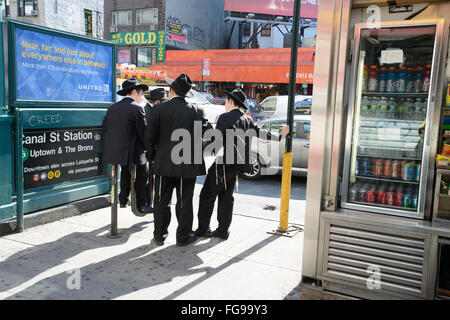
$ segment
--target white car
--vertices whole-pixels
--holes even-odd
[[[225,105],[218,105],[210,103],[207,99],[195,90],[191,89],[189,93],[192,93],[193,97],[186,97],[186,101],[192,104],[195,104],[198,108],[202,109],[207,120],[212,124],[216,124],[218,118],[221,114],[225,112]],[[163,88],[166,92],[166,96],[168,96],[170,88],[167,86],[149,86],[149,91],[153,90],[157,88]]]
[[[261,103],[261,105],[264,111],[265,119],[276,117],[280,117],[287,116],[288,104],[288,95],[282,95],[280,96],[270,96],[264,99]],[[294,109],[298,108],[305,109],[305,106],[309,104],[309,110],[312,103],[312,96],[302,95],[295,95],[295,102]],[[295,112],[295,109],[293,114],[308,114],[304,112]]]

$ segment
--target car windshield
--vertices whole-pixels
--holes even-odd
[[[188,97],[187,96],[186,101],[190,103],[201,104],[209,104],[209,101],[203,96],[198,92],[194,90],[190,90],[190,92],[195,96],[192,98]]]
[[[210,93],[204,92],[198,92],[200,95],[207,99],[214,99],[214,98]]]
[[[248,99],[246,99],[245,102],[248,108],[251,113],[258,113],[262,110],[260,110],[260,106],[258,102],[254,100]]]

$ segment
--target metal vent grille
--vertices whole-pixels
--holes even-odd
[[[380,270],[379,279],[380,289],[413,295],[424,296],[425,273],[424,268],[426,239],[420,236],[403,235],[388,233],[384,230],[366,230],[354,226],[350,227],[330,224],[328,230],[327,259],[325,269],[328,277],[354,282],[367,286],[369,276],[374,275],[373,270]]]

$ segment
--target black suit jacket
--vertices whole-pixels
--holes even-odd
[[[240,109],[233,109],[228,112],[221,114],[217,120],[216,129],[221,131],[223,139],[220,144],[223,146],[223,156],[217,158],[217,164],[224,164],[236,166],[238,172],[251,172],[252,167],[251,150],[252,137],[256,137],[268,140],[273,140],[280,141],[282,136],[278,134],[274,134],[255,125],[252,119],[244,114]],[[232,134],[228,140],[226,136]]]
[[[204,116],[203,111],[186,102],[184,98],[176,97],[167,102],[156,104],[151,110],[148,126],[145,132],[145,144],[149,161],[155,160],[153,168],[155,175],[162,176],[173,177],[194,178],[197,176],[206,174],[205,166],[203,157],[202,142],[203,132],[213,127],[207,121]],[[187,136],[179,139],[176,141],[172,141],[172,134],[178,129],[182,129]],[[185,137],[189,140],[187,146],[190,146],[190,150],[180,150],[180,143]],[[198,121],[196,126],[199,130],[194,135],[194,121]],[[177,160],[172,157],[172,151],[179,156]],[[181,159],[182,161],[176,162]]]
[[[103,127],[106,132],[106,145],[104,159],[105,163],[110,163],[124,165],[139,164],[144,165],[146,162],[143,139],[146,123],[145,116],[143,108],[133,103],[134,99],[127,97],[110,106],[103,121]]]

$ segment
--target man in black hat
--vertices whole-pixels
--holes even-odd
[[[163,245],[168,233],[168,228],[171,218],[170,203],[174,187],[177,193],[176,214],[178,225],[176,236],[177,245],[182,246],[195,242],[196,238],[192,231],[193,213],[192,199],[195,185],[196,177],[206,174],[204,160],[200,149],[200,160],[195,154],[194,138],[195,134],[194,129],[199,128],[201,132],[197,132],[197,136],[201,133],[200,140],[207,129],[212,128],[205,118],[202,110],[186,102],[185,97],[192,96],[189,92],[193,85],[191,79],[185,74],[181,74],[174,81],[166,79],[170,86],[169,101],[155,105],[151,110],[148,127],[145,132],[145,142],[149,160],[154,161],[153,168],[155,174],[154,219],[154,238],[151,242],[156,245]],[[175,141],[174,133],[186,132],[190,151],[176,153],[179,144],[185,142],[184,139]]]
[[[217,237],[226,240],[229,236],[229,228],[231,224],[234,200],[233,195],[235,185],[238,174],[244,172],[251,172],[252,168],[251,154],[250,151],[252,138],[256,136],[263,139],[271,140],[274,138],[279,141],[289,133],[289,127],[285,126],[280,135],[273,134],[263,129],[258,128],[250,117],[246,116],[242,109],[246,110],[247,108],[245,104],[246,96],[240,89],[236,89],[231,92],[224,91],[227,95],[225,107],[226,112],[219,116],[216,126],[216,130],[220,130],[222,139],[221,144],[223,148],[223,156],[218,156],[215,162],[210,168],[202,189],[200,195],[200,200],[198,214],[199,225],[195,233],[198,237]],[[210,229],[210,223],[215,201],[218,196],[218,207],[217,211],[218,227],[213,233]]]
[[[157,88],[155,89],[150,91],[149,95],[145,97],[148,99],[148,103],[145,107],[145,111],[147,123],[149,123],[149,119],[151,108],[155,105],[159,103],[165,102],[169,99],[166,96],[165,89],[163,88]]]
[[[120,101],[110,106],[103,121],[103,126],[107,135],[107,140],[104,159],[106,163],[117,164],[121,166],[120,192],[119,197],[120,207],[124,209],[127,205],[131,187],[130,182],[130,165],[136,164],[136,180],[135,185],[138,210],[142,213],[150,213],[154,210],[147,205],[146,184],[147,169],[146,164],[147,160],[144,151],[144,147],[143,138],[146,125],[144,110],[140,105],[143,100],[144,91],[148,89],[148,86],[141,84],[135,79],[131,79],[125,81],[117,94],[125,97]]]

